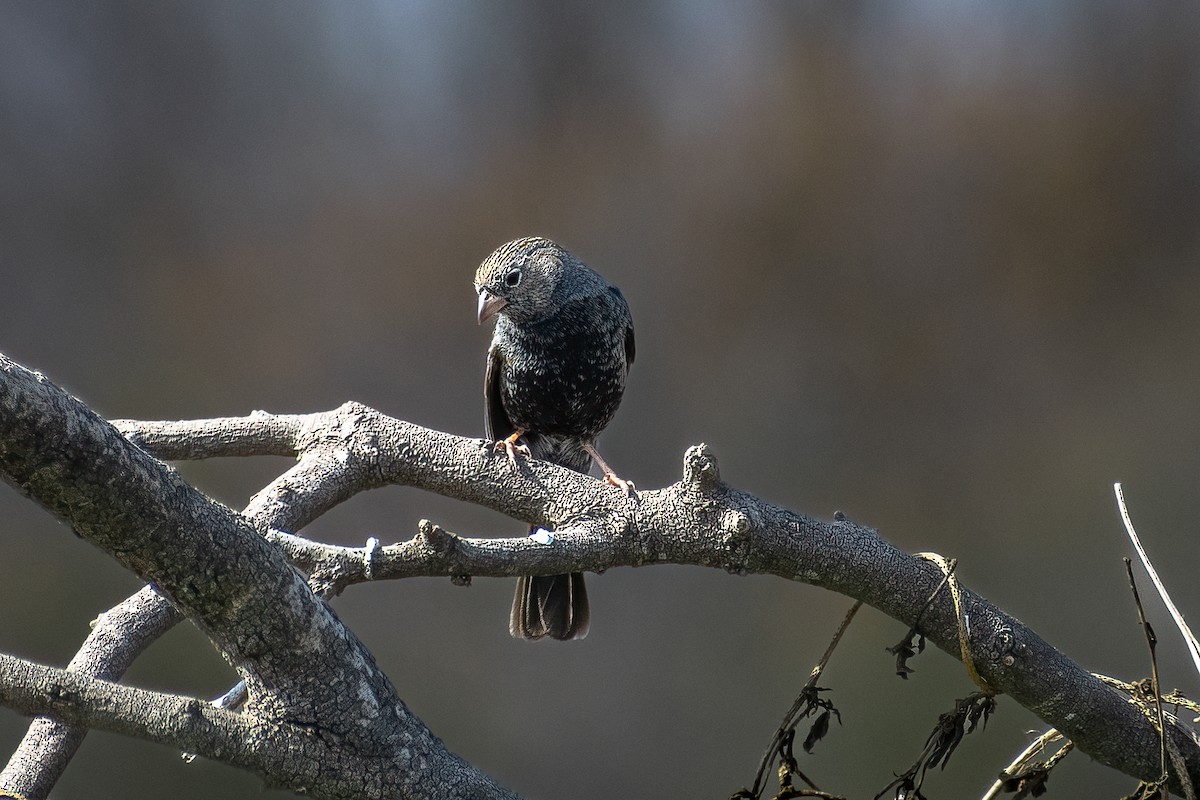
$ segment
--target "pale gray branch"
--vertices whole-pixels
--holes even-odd
[[[143,650],[183,617],[179,612],[148,586],[96,619],[91,632],[66,669],[80,675],[117,681]],[[87,731],[85,727],[69,724],[55,718],[42,716],[34,720],[9,762],[0,773],[0,790],[31,800],[47,797],[82,742]]]
[[[900,551],[871,530],[839,516],[829,523],[776,506],[725,484],[712,454],[702,446],[688,450],[680,483],[632,497],[589,477],[542,462],[521,461],[516,469],[487,442],[426,429],[351,403],[322,414],[166,423],[121,422],[122,430],[156,456],[178,458],[277,453],[289,448],[301,461],[257,496],[248,509],[275,548],[268,547],[229,511],[205,516],[192,532],[229,537],[229,546],[246,549],[272,575],[280,575],[280,565],[261,551],[285,555],[322,585],[335,590],[367,578],[367,557],[372,579],[418,575],[517,575],[667,563],[708,566],[740,574],[763,573],[822,586],[858,599],[911,626],[920,615],[920,631],[941,649],[959,658],[958,617],[946,591],[921,613],[943,574],[929,562]],[[1101,762],[1138,777],[1157,777],[1159,744],[1153,725],[1128,698],[1079,667],[1022,624],[965,588],[961,597],[973,663],[991,687],[1012,696]],[[381,548],[338,548],[308,541],[291,532],[357,492],[388,484],[410,485],[488,507],[555,531],[555,541],[542,545],[528,539],[466,540],[426,523],[412,540]],[[252,652],[237,637],[251,629],[209,607],[201,597],[175,598],[232,652],[235,664],[251,663],[252,699],[290,681],[294,654],[285,653],[266,675],[258,661],[275,662],[266,653]],[[305,686],[289,705],[271,706],[260,698],[250,712],[271,720],[303,711],[296,704],[302,697],[314,724],[324,724],[321,687]],[[1200,777],[1200,750],[1190,729],[1176,726],[1170,732],[1193,778]],[[102,533],[86,533],[142,574],[154,577],[162,567],[133,556]],[[393,700],[390,684],[373,670],[365,672],[380,709]],[[291,598],[274,612],[286,617],[302,584],[276,581],[267,591]],[[300,604],[307,628],[325,631],[325,619],[305,601]],[[0,470],[14,467],[2,449],[13,434],[0,428]],[[348,631],[350,650],[333,646],[329,653],[364,655]],[[122,462],[114,474],[138,476],[150,467],[139,463],[137,471]],[[297,620],[267,618],[266,625],[297,626]],[[347,669],[342,664],[322,663],[320,673]],[[179,481],[170,484],[173,492],[187,492]],[[59,505],[38,499],[70,519]],[[190,449],[192,437],[204,444]]]
[[[110,423],[135,444],[165,460],[192,460],[225,456],[247,456],[266,455],[295,456],[303,447],[302,440],[308,415],[274,415],[263,412],[255,412],[246,417],[177,422],[172,421],[142,422],[127,420],[114,420]]]
[[[134,688],[0,654],[0,703],[24,714],[51,714],[81,726],[132,736],[189,750],[220,760],[262,770],[264,759],[272,758],[271,749],[256,740],[281,734],[282,726],[261,724],[250,715],[233,713],[191,698]],[[267,751],[256,756],[251,748],[257,746]]]
[[[826,587],[863,601],[911,626],[942,575],[932,564],[894,548],[874,531],[840,517],[829,523],[780,508],[724,484],[713,456],[701,445],[685,456],[683,481],[661,490],[640,492],[635,500],[591,478],[540,462],[522,462],[516,470],[486,442],[428,430],[349,403],[308,428],[329,431],[317,439],[348,465],[372,461],[379,481],[415,486],[486,506],[558,531],[553,545],[540,545],[528,539],[466,540],[427,524],[412,540],[380,549],[372,555],[372,578],[424,575],[518,575],[668,563],[710,566],[738,573],[765,573]],[[1096,760],[1138,777],[1156,776],[1158,740],[1155,730],[1128,697],[1106,686],[1020,623],[970,591],[963,590],[964,610],[970,621],[970,647],[975,666],[992,687],[1009,695],[1064,733]],[[268,534],[298,565],[335,590],[365,579],[365,548],[335,548],[278,532]],[[947,653],[960,658],[957,617],[946,592],[921,616],[921,632]],[[1190,729],[1172,729],[1194,777],[1200,774],[1200,750]]]
[[[702,565],[739,573],[765,573],[826,587],[863,601],[911,626],[942,575],[934,565],[896,549],[873,531],[841,517],[829,523],[780,508],[724,484],[715,459],[702,445],[685,456],[683,481],[661,490],[640,492],[634,500],[592,478],[540,462],[522,462],[516,471],[485,442],[425,429],[350,403],[330,413],[323,427],[329,431],[355,431],[359,444],[330,435],[320,438],[349,464],[373,459],[379,480],[422,488],[494,508],[516,518],[558,530],[554,544],[542,546],[528,539],[467,540],[428,525],[409,541],[381,548],[372,556],[372,579],[426,575],[518,575],[668,563]],[[1019,622],[966,589],[962,602],[970,624],[970,645],[975,666],[992,687],[1006,693],[1064,733],[1094,759],[1140,778],[1157,775],[1158,739],[1154,728],[1127,697],[1099,681]],[[334,548],[279,531],[267,533],[296,563],[335,590],[365,580],[365,548]],[[931,642],[958,659],[958,620],[946,592],[921,616],[921,629]],[[1191,730],[1175,726],[1173,733],[1194,777],[1200,774],[1200,749]]]
[[[26,714],[49,714],[82,727],[99,729],[168,745],[262,774],[278,785],[324,794],[331,772],[337,771],[340,796],[353,797],[388,796],[388,784],[396,780],[397,773],[410,771],[402,754],[397,762],[394,753],[355,749],[318,725],[300,725],[231,712],[196,699],[128,687],[0,654],[0,703]]]
[[[288,752],[261,761],[267,781],[325,797],[509,797],[513,796],[446,749],[403,704],[366,649],[311,591],[276,547],[269,546],[245,518],[197,493],[169,468],[132,445],[109,424],[47,380],[0,356],[0,476],[69,524],[80,537],[100,547],[154,586],[210,635],[250,688],[246,713],[268,724],[305,727],[338,744],[346,758],[321,761],[316,775],[297,784],[297,773],[280,767]],[[0,686],[20,685],[16,666],[0,664]]]

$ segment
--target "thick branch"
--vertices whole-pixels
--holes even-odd
[[[284,691],[318,660],[346,650],[341,628],[273,548],[268,547],[244,519],[191,489],[178,475],[127,442],[112,427],[44,380],[38,381],[19,367],[5,365],[0,392],[0,467],[11,482],[70,524],[81,537],[113,554],[123,564],[148,581],[199,622],[252,682],[266,682]],[[365,713],[377,713],[381,697],[370,697]],[[279,717],[297,712],[280,699]],[[318,699],[331,690],[309,685]],[[342,673],[343,680],[361,678]],[[219,580],[196,580],[211,575]]]
[[[50,714],[79,726],[123,734],[163,744],[257,772],[291,788],[321,788],[333,770],[338,776],[340,795],[350,797],[374,797],[387,795],[387,781],[393,780],[397,769],[409,766],[392,762],[393,754],[359,753],[317,727],[288,724],[224,710],[195,699],[128,687],[0,654],[0,702],[24,714]]]
[[[122,423],[122,429],[152,450],[159,446],[156,431],[169,430],[161,452],[178,458],[280,452],[285,442],[302,454],[300,463],[270,487],[262,506],[289,505],[296,520],[311,519],[355,492],[389,483],[411,485],[486,506],[557,531],[555,542],[543,546],[525,539],[486,542],[460,539],[427,525],[413,541],[370,553],[371,576],[513,574],[678,563],[716,567],[738,573],[767,573],[828,588],[858,598],[911,626],[942,577],[939,569],[898,550],[870,530],[842,518],[826,523],[764,502],[721,482],[715,459],[702,447],[689,449],[681,483],[631,498],[590,478],[541,462],[522,462],[517,471],[486,442],[433,431],[384,416],[354,403],[325,414],[180,423]],[[1156,777],[1158,737],[1149,721],[1127,697],[1107,686],[1062,655],[1024,625],[965,589],[961,600],[970,624],[970,650],[976,667],[990,685],[1009,694],[1063,732],[1096,759],[1137,777]],[[367,551],[319,546],[280,530],[267,533],[302,568],[324,573],[332,585],[344,585],[366,575]],[[921,615],[921,631],[944,651],[959,656],[957,617],[945,592]],[[1171,731],[1194,779],[1200,776],[1200,752],[1190,731],[1176,726]],[[242,548],[247,530],[218,516],[217,531],[235,530],[226,546]],[[10,453],[2,449],[13,433],[0,427],[0,468],[10,470]],[[112,538],[91,537],[123,559],[130,557]],[[188,449],[189,425],[202,433],[202,447]],[[206,620],[202,602],[188,608]],[[62,504],[48,502],[48,506],[65,515]],[[254,426],[261,422],[270,433],[264,436]],[[206,517],[196,536],[214,522]],[[189,491],[176,481],[172,491]]]
[[[150,587],[145,588],[99,617],[83,646],[67,667],[68,671],[81,675],[116,681],[148,645],[172,627],[183,616]],[[0,790],[31,800],[47,797],[82,742],[87,728],[66,724],[52,717],[40,717],[34,720],[12,758],[0,774]]]
[[[468,541],[428,525],[413,540],[372,552],[370,577],[548,574],[574,569],[596,570],[661,563],[702,565],[739,573],[766,573],[831,589],[865,602],[910,626],[943,576],[936,566],[897,549],[872,530],[844,518],[826,522],[784,509],[727,486],[720,478],[715,458],[702,446],[688,450],[682,482],[661,490],[639,492],[635,501],[597,480],[542,462],[522,462],[516,471],[485,442],[425,429],[349,403],[326,416],[324,446],[332,446],[334,430],[347,436],[335,446],[347,463],[370,462],[377,480],[414,486],[489,507],[557,531],[554,543],[544,546],[527,539]],[[962,607],[970,622],[970,650],[977,669],[992,687],[1009,695],[1062,732],[1096,760],[1139,778],[1157,777],[1159,744],[1157,733],[1135,703],[1057,651],[1026,626],[965,588]],[[296,563],[336,588],[367,579],[367,550],[330,547],[274,530],[267,535]],[[946,591],[921,617],[921,630],[931,642],[958,659],[958,618]],[[1192,730],[1177,725],[1171,729],[1194,780],[1200,777],[1200,750]]]
[[[278,528],[299,529],[371,482],[372,474],[354,474],[345,469],[339,448],[319,446],[326,431],[326,415],[274,416],[256,412],[249,417],[193,422],[140,423],[119,421],[112,423],[133,441],[153,450],[159,457],[180,459],[238,455],[303,455],[300,462],[259,492],[242,513],[260,529]],[[183,617],[164,597],[147,588],[101,616],[98,624],[67,668],[74,672],[117,681],[139,653]],[[85,729],[49,716],[35,719],[5,768],[0,773],[0,792],[15,793],[29,800],[44,800],[63,773],[87,733]],[[326,480],[335,473],[341,480]]]
[[[264,759],[273,758],[270,747],[263,747],[263,736],[279,735],[282,726],[261,724],[251,716],[227,711],[194,699],[129,687],[37,664],[0,653],[0,675],[5,676],[0,688],[0,703],[24,714],[53,714],[78,725],[136,737],[186,750],[264,772]],[[294,735],[301,729],[292,729]]]
[[[276,725],[306,725],[338,740],[346,754],[372,758],[373,771],[361,779],[378,786],[382,796],[507,797],[494,783],[452,754],[403,706],[367,651],[312,593],[297,573],[239,515],[197,493],[168,468],[128,442],[114,428],[45,379],[0,356],[0,471],[4,478],[71,525],[78,535],[104,549],[163,593],[207,631],[247,681],[251,699],[246,711]],[[356,796],[335,764],[324,765],[318,779],[301,783],[281,766],[286,753],[278,753],[267,779],[329,797]],[[413,763],[422,763],[423,771],[407,769]]]

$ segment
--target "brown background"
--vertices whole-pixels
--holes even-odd
[[[1200,372],[1200,12],[1194,4],[923,2],[753,4],[421,3],[13,3],[0,4],[0,350],[47,374],[110,417],[177,418],[320,410],[354,399],[420,424],[472,436],[482,433],[481,377],[489,332],[474,326],[473,268],[496,244],[534,232],[558,239],[624,289],[637,322],[639,356],[622,409],[600,444],[611,464],[646,489],[676,481],[686,445],[708,441],[731,484],[824,518],[841,508],[902,547],[959,557],[962,580],[1019,617],[1088,668],[1134,679],[1149,671],[1119,558],[1128,552],[1110,489],[1123,479],[1139,527],[1184,610],[1196,610]],[[594,631],[583,644],[513,642],[504,630],[512,581],[478,580],[468,591],[434,579],[355,587],[335,603],[415,709],[452,748],[532,797],[725,797],[752,778],[761,750],[850,601],[803,585],[680,567],[614,571],[591,580]],[[825,678],[846,723],[800,764],[823,788],[868,798],[914,759],[936,717],[972,688],[959,664],[937,651],[920,656],[910,682],[896,680],[885,648],[903,635],[901,625],[868,610],[854,625]],[[64,665],[97,614],[137,588],[138,581],[7,488],[0,491],[0,650]],[[258,779],[212,763],[182,764],[170,749],[94,733],[60,785],[59,798],[259,796]],[[345,544],[408,538],[422,516],[466,535],[519,534],[520,523],[410,490],[388,489],[352,500],[307,533]],[[1003,698],[997,718],[925,787],[932,798],[977,796],[1041,722]],[[136,685],[213,696],[232,675],[197,632],[184,625],[154,647],[128,677]],[[288,463],[271,459],[181,465],[195,485],[236,507]],[[1075,754],[1050,783],[1063,796],[1120,796],[1132,782]],[[1156,604],[1164,683],[1200,694],[1199,681]],[[11,750],[24,721],[0,710],[0,750]]]

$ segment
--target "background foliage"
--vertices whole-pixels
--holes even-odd
[[[498,243],[532,232],[558,239],[623,288],[637,321],[639,356],[624,403],[601,448],[620,473],[649,489],[677,480],[685,446],[710,442],[728,481],[787,506],[828,516],[840,508],[903,547],[959,557],[961,580],[1031,625],[1087,668],[1129,678],[1148,671],[1119,556],[1127,552],[1109,486],[1123,479],[1136,521],[1184,609],[1195,608],[1200,328],[1200,11],[1193,4],[917,3],[336,3],[174,4],[8,2],[0,6],[0,347],[114,418],[178,418],[327,409],[351,398],[423,425],[464,434],[482,433],[481,383],[488,332],[474,326],[473,267]],[[725,796],[751,779],[763,746],[850,602],[809,587],[687,568],[616,571],[591,581],[594,627],[586,642],[560,646],[511,641],[505,629],[511,582],[479,580],[467,591],[433,579],[352,588],[335,606],[374,652],[412,708],[454,749],[530,796]],[[869,797],[913,760],[938,714],[971,689],[960,665],[935,652],[917,658],[911,681],[896,681],[885,648],[904,633],[899,624],[865,611],[834,658],[825,681],[845,718],[800,766],[828,790]],[[136,580],[8,489],[0,490],[0,649],[61,666],[95,615],[137,588]],[[169,750],[93,733],[60,786],[60,797],[207,797],[256,791],[257,779],[214,764],[183,765]],[[466,535],[519,532],[519,523],[411,491],[390,489],[357,499],[313,527],[312,535],[341,543],[408,538],[422,516]],[[925,789],[932,798],[977,795],[1040,722],[1002,699],[998,714]],[[129,675],[135,684],[212,696],[227,686],[231,674],[198,633],[182,627],[153,648]],[[236,508],[286,464],[283,460],[184,465],[188,479]],[[1074,755],[1051,782],[1075,796],[1115,796],[1133,784]],[[1174,639],[1160,649],[1164,684],[1200,692]],[[11,751],[25,721],[0,710],[0,750]]]

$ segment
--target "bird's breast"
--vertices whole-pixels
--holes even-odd
[[[514,327],[496,338],[505,359],[500,388],[502,403],[510,419],[517,428],[553,436],[591,440],[609,423],[619,404],[625,386],[624,341],[617,332],[577,325],[559,325],[530,330]]]

